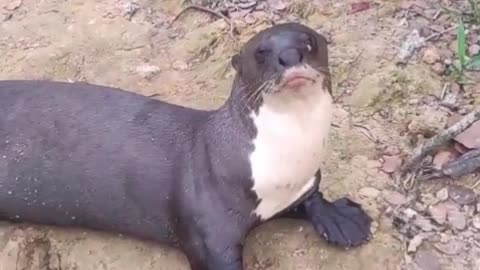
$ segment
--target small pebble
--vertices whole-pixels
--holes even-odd
[[[410,240],[408,244],[407,251],[408,252],[412,253],[417,251],[418,247],[422,244],[424,239],[424,235],[422,234],[417,234]]]
[[[475,215],[472,220],[472,223],[473,227],[479,230],[480,230],[480,215]]]
[[[462,230],[466,228],[467,222],[467,218],[465,214],[457,210],[450,209],[452,210],[448,211],[448,221],[449,223],[452,227],[453,228],[457,230]]]
[[[469,54],[471,57],[480,53],[480,45],[478,44],[472,44],[469,48],[468,50]]]
[[[380,193],[380,191],[379,190],[372,187],[364,187],[359,190],[359,195],[365,197],[372,198],[376,198]]]
[[[432,206],[430,206],[429,211],[430,214],[433,220],[439,224],[443,224],[446,222],[447,218],[447,214],[448,210],[446,206],[444,204],[440,203],[439,204]]]
[[[448,195],[448,190],[447,188],[444,188],[440,189],[440,190],[436,192],[436,196],[440,201],[444,201],[448,199],[449,193]]]
[[[394,205],[402,205],[407,203],[408,201],[406,197],[402,194],[396,191],[390,191],[386,190],[384,191],[383,192],[383,196],[384,198],[389,204]]]
[[[439,201],[433,194],[427,193],[423,193],[425,194],[421,194],[420,200],[425,204],[428,205],[433,205],[438,203]]]
[[[441,60],[441,58],[439,50],[435,47],[431,46],[431,47],[426,48],[423,55],[422,60],[426,63],[431,65]]]
[[[476,196],[475,192],[471,189],[458,185],[452,185],[448,187],[448,190],[449,198],[461,205],[463,205],[472,204],[476,202]]]
[[[432,224],[430,220],[424,217],[419,215],[420,216],[416,216],[416,217],[414,220],[414,224],[419,227],[424,231],[426,232],[430,232],[430,231],[434,230],[434,226]]]
[[[407,218],[407,219],[411,219],[416,216],[417,216],[418,213],[414,210],[410,208],[408,208],[404,210],[404,213]]]

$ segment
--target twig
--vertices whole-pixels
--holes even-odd
[[[358,124],[353,124],[353,126],[359,128],[361,131],[368,139],[374,143],[378,143],[379,142],[378,140],[372,133],[368,127]]]
[[[473,184],[470,188],[470,189],[475,190],[477,187],[478,186],[480,185],[480,177],[477,177],[476,180],[475,184]]]
[[[200,11],[205,12],[223,19],[229,26],[230,28],[229,34],[231,38],[235,39],[234,33],[235,29],[232,21],[224,15],[221,13],[211,9],[201,6],[192,4],[184,8],[181,12],[177,14],[170,24],[170,27],[186,12],[191,9]]]
[[[455,30],[457,27],[457,25],[454,26],[439,32],[432,34],[426,38],[425,39],[424,41],[426,42],[436,37],[444,34],[451,31]]]
[[[445,97],[446,92],[447,88],[449,85],[448,81],[447,83],[445,83],[440,96],[440,100],[443,100]]]
[[[432,168],[432,167],[426,169],[422,176],[419,177],[419,180],[425,180],[447,176],[453,178],[457,178],[471,173],[475,171],[480,168],[480,149],[476,149],[466,153],[460,157],[444,165],[443,165],[441,169]]]
[[[405,162],[400,171],[403,176],[406,172],[414,167],[418,167],[418,165],[422,159],[433,151],[461,133],[468,128],[474,123],[480,119],[480,108],[477,108],[449,128],[442,131],[432,138],[431,138],[423,143],[414,150],[412,156]]]

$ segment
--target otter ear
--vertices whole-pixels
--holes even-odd
[[[235,54],[231,59],[231,64],[236,71],[239,72],[241,58],[239,54]]]

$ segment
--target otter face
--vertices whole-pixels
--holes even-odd
[[[251,100],[258,100],[270,97],[304,95],[316,91],[322,91],[331,95],[330,75],[328,65],[328,52],[326,39],[315,31],[303,25],[295,23],[288,23],[274,26],[260,32],[247,42],[241,51],[232,58],[232,64],[237,72],[237,78],[243,86],[241,91],[246,91],[248,96],[255,96]]]

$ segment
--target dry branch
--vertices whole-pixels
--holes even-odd
[[[474,110],[449,128],[442,131],[432,138],[429,139],[424,142],[414,150],[412,156],[405,162],[400,171],[402,176],[404,175],[413,168],[418,168],[419,165],[424,157],[440,147],[461,133],[468,128],[477,121],[480,120],[480,107],[474,109]]]

